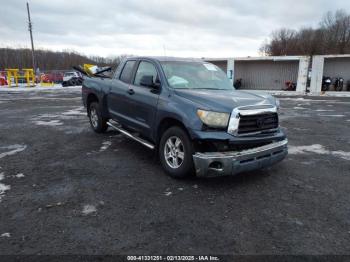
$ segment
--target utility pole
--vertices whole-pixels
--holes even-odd
[[[27,2],[28,21],[28,29],[30,33],[31,42],[32,54],[32,66],[34,71],[34,75],[36,70],[36,69],[34,47],[32,31],[32,25],[30,16],[29,3]]]

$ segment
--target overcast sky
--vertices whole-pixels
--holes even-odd
[[[146,0],[142,1],[132,0],[50,0],[29,0],[34,31],[35,47],[56,50],[71,49],[87,55],[113,56],[123,54],[148,55],[161,55],[190,57],[256,56],[263,41],[275,30],[281,27],[285,27],[298,29],[303,26],[316,26],[326,11],[334,11],[341,8],[350,11],[350,0],[344,0],[241,0]],[[30,47],[30,42],[27,27],[26,1],[20,0],[4,0],[0,6],[0,46]]]

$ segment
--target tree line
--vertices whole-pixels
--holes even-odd
[[[317,28],[306,27],[299,30],[295,30],[286,28],[282,28],[272,33],[270,40],[264,42],[259,51],[264,55],[276,56],[295,55],[306,55],[310,56],[315,55],[340,54],[350,54],[350,15],[344,10],[339,10],[334,12],[327,12],[323,17]]]
[[[93,64],[97,64],[100,66],[112,66],[114,69],[126,55],[104,58],[106,57],[92,56],[87,56],[71,51],[64,51],[58,52],[47,50],[36,50],[35,53],[36,67],[43,71],[54,70],[70,70],[75,65],[80,65],[86,63]],[[32,60],[31,49],[23,48],[13,48],[8,47],[4,48],[0,48],[0,70],[3,70],[7,68],[32,68]]]

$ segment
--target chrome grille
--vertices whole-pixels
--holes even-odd
[[[243,134],[259,132],[266,130],[274,129],[278,128],[278,114],[276,113],[265,113],[267,114],[249,115],[241,115],[240,117],[238,129],[238,134]]]

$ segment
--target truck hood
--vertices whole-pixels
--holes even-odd
[[[258,106],[264,104],[270,104],[275,105],[276,103],[274,97],[266,93],[262,92],[245,91],[229,90],[214,90],[192,89],[175,89],[175,94],[181,97],[189,100],[197,104],[203,109],[220,112],[231,112],[234,108],[242,106]]]

